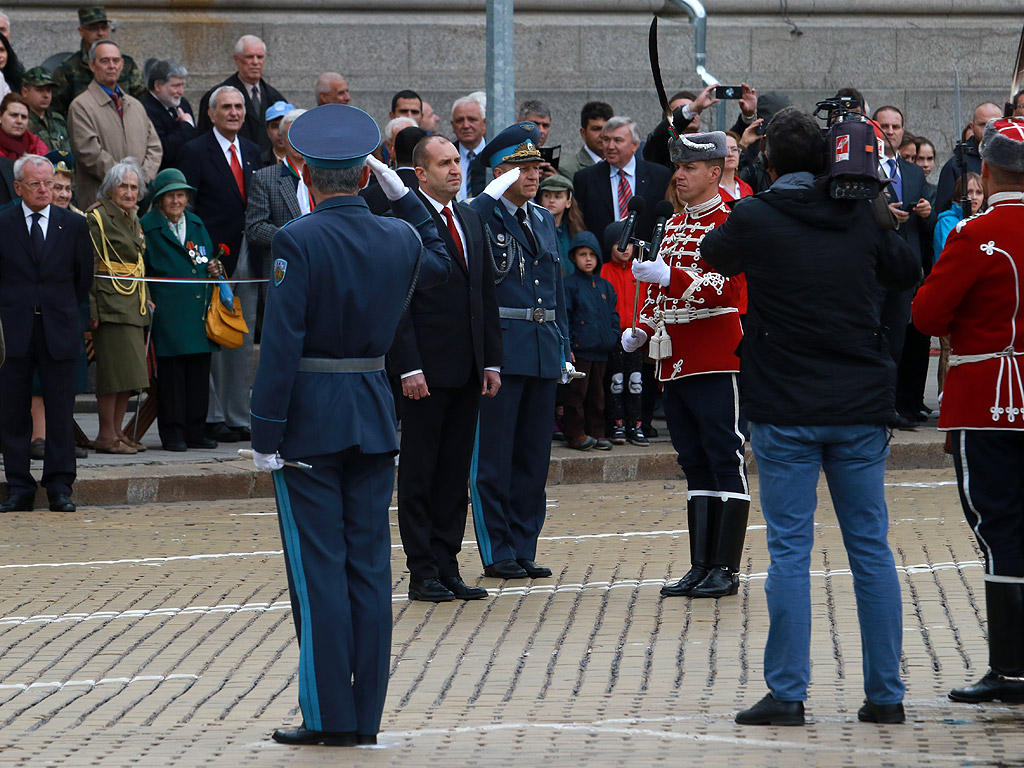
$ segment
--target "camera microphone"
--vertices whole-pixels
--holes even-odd
[[[675,212],[673,204],[667,200],[660,200],[656,206],[654,212],[656,218],[652,236],[649,259],[653,260],[657,258],[665,232],[667,221],[673,216]]]
[[[643,212],[645,205],[645,199],[635,194],[628,202],[628,214],[616,248],[621,252],[625,252],[629,245],[629,242],[634,232],[639,214]]]

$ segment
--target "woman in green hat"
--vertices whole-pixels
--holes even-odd
[[[163,449],[171,451],[184,451],[188,448],[214,448],[218,443],[203,436],[208,404],[211,353],[217,346],[207,338],[205,320],[213,285],[187,282],[181,284],[150,282],[148,286],[156,308],[153,314],[152,337],[157,362],[158,394],[158,427]],[[222,273],[209,233],[200,218],[186,210],[189,192],[194,192],[181,171],[169,167],[158,174],[150,186],[154,208],[140,220],[146,240],[145,263],[148,278],[216,279]]]

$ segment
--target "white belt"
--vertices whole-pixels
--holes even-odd
[[[661,310],[661,319],[667,324],[677,324],[688,323],[696,320],[705,319],[732,313],[738,313],[738,307],[715,307],[713,308],[700,308],[665,310]]]
[[[1015,351],[1012,346],[1008,346],[1003,350],[999,352],[975,354],[973,355],[959,355],[951,354],[948,359],[948,365],[951,367],[993,359],[1004,358],[1012,358],[1024,356],[1024,352]]]

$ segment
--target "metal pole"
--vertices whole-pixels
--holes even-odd
[[[514,43],[513,0],[487,0],[486,11],[486,50],[487,135],[488,140],[515,121]]]

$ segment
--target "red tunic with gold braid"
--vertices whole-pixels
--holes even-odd
[[[1008,192],[991,195],[987,211],[959,223],[948,238],[940,257],[913,301],[913,322],[923,333],[935,336],[950,335],[950,369],[944,384],[939,421],[939,429],[997,429],[1024,430],[1024,280],[1024,192]]]
[[[650,355],[656,362],[658,380],[667,381],[697,374],[720,372],[739,372],[739,359],[735,352],[743,335],[737,306],[742,294],[741,278],[727,278],[716,272],[700,257],[700,244],[706,234],[724,222],[730,211],[717,194],[709,201],[686,209],[685,213],[676,215],[669,220],[660,251],[671,269],[671,279],[668,287],[648,283],[640,321],[651,337]]]

